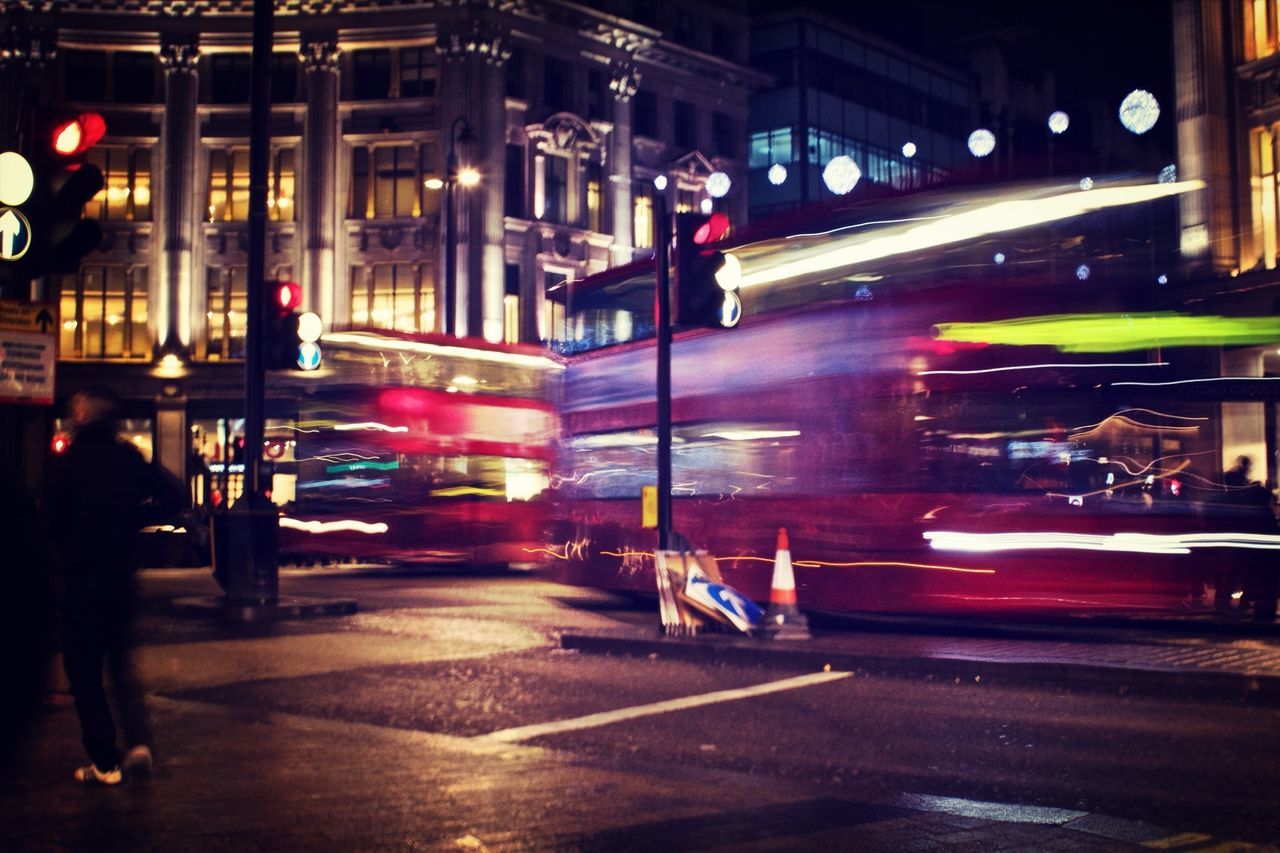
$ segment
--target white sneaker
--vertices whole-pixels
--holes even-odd
[[[76,780],[87,785],[95,785],[112,786],[120,784],[122,780],[122,773],[119,767],[113,768],[105,772],[98,769],[94,763],[74,770]]]

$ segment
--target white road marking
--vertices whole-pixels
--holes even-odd
[[[974,818],[1013,823],[1027,823],[1051,825],[1061,825],[1075,819],[1085,816],[1087,812],[1058,808],[989,802],[960,798],[907,793],[898,798],[897,805],[921,811],[940,812]]]
[[[480,736],[484,739],[512,743],[548,735],[602,726],[640,717],[688,709],[711,704],[748,698],[825,683],[850,677],[852,672],[819,672],[746,687],[731,689],[587,715],[582,717],[506,729]]]

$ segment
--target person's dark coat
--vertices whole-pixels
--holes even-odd
[[[82,427],[55,466],[52,499],[52,526],[64,580],[70,585],[105,586],[123,580],[136,566],[136,539],[139,528],[168,520],[183,508],[186,494],[180,481],[160,466],[147,463],[136,447],[119,438],[110,424],[93,424]]]

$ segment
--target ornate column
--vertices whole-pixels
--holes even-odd
[[[197,229],[195,176],[200,173],[197,162],[197,64],[199,53],[197,45],[189,42],[166,42],[162,47],[159,58],[164,74],[164,114],[160,143],[163,186],[158,217],[161,224],[161,264],[155,316],[165,325],[155,337],[160,351],[182,353],[191,345],[193,297],[192,264]]]
[[[318,313],[329,324],[336,319],[337,280],[335,251],[337,236],[337,155],[341,130],[338,114],[338,47],[335,39],[304,40],[299,54],[305,76],[306,106],[300,174],[307,177],[299,182],[302,198],[300,229],[302,241],[302,277],[305,305]]]
[[[440,312],[453,310],[457,335],[501,340],[503,331],[504,264],[503,260],[504,224],[505,109],[503,67],[511,52],[501,25],[477,15],[441,32],[436,49],[442,57],[441,82],[441,174],[445,174],[449,148],[456,147],[458,163],[475,167],[481,174],[481,185],[469,189],[455,186],[444,191],[455,193],[452,214],[456,219],[458,263],[453,291],[456,305],[444,305],[446,271],[442,269],[437,290]],[[470,130],[471,140],[464,145],[460,141],[464,130]],[[449,138],[457,127],[457,138]]]
[[[632,159],[632,98],[638,89],[641,74],[632,62],[613,62],[611,69],[610,89],[614,97],[613,129],[610,135],[609,162],[609,183],[612,188],[612,218],[614,241],[611,251],[611,265],[620,265],[632,261],[634,244],[633,225]]]
[[[1222,274],[1254,263],[1250,258],[1241,258],[1241,240],[1235,225],[1233,198],[1237,187],[1248,187],[1248,171],[1232,181],[1231,170],[1232,77],[1235,58],[1228,55],[1223,30],[1228,24],[1226,5],[1213,0],[1174,0],[1173,11],[1178,170],[1179,180],[1205,180],[1205,189],[1179,196],[1182,255],[1191,269]],[[1241,201],[1241,212],[1248,222],[1247,201]],[[1248,157],[1243,158],[1241,170],[1248,170]],[[1243,133],[1247,124],[1242,118],[1238,126]]]

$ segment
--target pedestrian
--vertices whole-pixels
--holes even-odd
[[[74,431],[69,447],[54,463],[51,519],[63,587],[62,616],[63,661],[81,725],[83,742],[92,763],[75,770],[75,778],[87,784],[118,785],[124,776],[146,777],[152,770],[152,739],[147,711],[131,660],[132,633],[136,606],[136,533],[141,527],[165,521],[183,508],[185,491],[180,481],[157,464],[148,464],[138,449],[118,435],[118,401],[111,389],[91,388],[73,396],[69,409]],[[116,730],[104,685],[104,662],[111,681],[125,737],[126,751],[122,762],[116,741]]]

